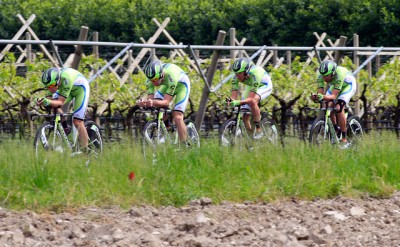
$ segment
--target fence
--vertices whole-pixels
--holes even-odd
[[[344,54],[353,55],[353,62],[359,70],[366,65],[370,75],[375,71],[371,63],[375,62],[375,70],[380,66],[382,57],[400,55],[400,47],[359,47],[359,37],[355,34],[352,38],[354,47],[345,47],[348,38],[342,36],[334,42],[327,38],[327,33],[318,34],[313,33],[317,40],[316,45],[312,47],[270,46],[245,46],[246,39],[237,40],[234,27],[229,29],[229,45],[223,45],[226,35],[226,31],[220,31],[215,45],[188,45],[178,44],[166,29],[169,21],[167,17],[162,23],[153,17],[153,21],[157,26],[156,32],[147,40],[140,38],[143,44],[135,43],[99,42],[99,33],[93,32],[93,41],[87,41],[88,27],[82,27],[77,41],[40,40],[35,33],[29,26],[35,18],[33,14],[26,21],[21,15],[17,15],[23,24],[12,40],[0,40],[0,45],[5,45],[0,54],[0,63],[7,52],[15,52],[18,56],[16,66],[21,67],[25,66],[24,60],[35,60],[35,49],[36,45],[55,66],[76,67],[81,57],[85,56],[84,47],[92,47],[91,51],[95,58],[103,58],[108,62],[102,69],[93,68],[90,81],[94,81],[98,76],[106,70],[110,71],[119,81],[120,86],[130,81],[133,73],[139,71],[152,59],[157,59],[158,51],[169,50],[169,58],[173,59],[176,56],[189,58],[189,70],[194,70],[200,75],[204,82],[203,96],[200,103],[199,110],[196,115],[196,126],[203,126],[202,122],[205,117],[209,94],[218,91],[220,87],[231,78],[223,78],[220,83],[214,86],[211,83],[215,70],[219,67],[229,66],[230,62],[237,57],[246,57],[254,59],[255,63],[262,66],[270,64],[277,68],[284,63],[290,66],[294,55],[298,53],[302,54],[306,63],[311,63],[314,57],[321,61],[327,58],[339,61]],[[97,108],[97,115],[101,116],[108,106],[106,102],[112,102],[116,93],[111,93],[105,103]],[[210,59],[209,51],[213,51],[211,58],[212,62],[207,71],[200,68],[205,59]],[[161,33],[169,39],[170,44],[155,44]],[[108,54],[115,53],[112,57],[101,55],[99,50],[108,50]],[[355,114],[361,115],[359,106],[355,105]],[[122,63],[114,64],[117,59],[121,59]],[[20,40],[25,31],[25,40]],[[3,87],[7,90],[11,92],[11,88]],[[360,61],[364,63],[360,67]],[[47,47],[51,48],[50,52]]]

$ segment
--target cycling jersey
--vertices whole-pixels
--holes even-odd
[[[165,94],[175,97],[173,110],[178,111],[184,112],[188,103],[190,92],[190,80],[187,74],[178,66],[174,64],[168,63],[162,65],[163,69],[164,77],[158,90],[155,93],[155,87],[151,81],[147,79],[146,83],[147,93],[150,95],[154,94],[154,99],[163,99]]]
[[[356,81],[354,76],[349,70],[344,67],[340,66],[338,66],[336,70],[336,75],[333,77],[331,82],[329,82],[329,88],[327,92],[326,91],[326,95],[332,95],[332,91],[335,89],[340,91],[338,96],[337,99],[341,99],[346,102],[347,105],[350,101],[351,97],[355,94],[357,86]],[[325,82],[322,75],[318,73],[317,81],[319,89],[320,88],[324,88]]]
[[[79,119],[84,120],[87,107],[89,99],[90,89],[89,84],[87,80],[81,73],[74,69],[70,68],[65,68],[61,70],[60,81],[56,92],[53,96],[52,95],[53,99],[58,99],[60,95],[66,99],[65,104],[70,102],[74,98],[74,112],[73,117]]]
[[[246,87],[242,95],[242,100],[246,99],[250,92],[254,92],[260,96],[260,101],[266,99],[272,92],[273,87],[271,78],[269,74],[261,67],[254,64],[250,69],[248,73],[249,77],[245,79],[242,83],[246,85]],[[232,91],[237,91],[239,88],[239,79],[235,76],[232,81]],[[246,104],[241,107],[250,109],[249,105]]]

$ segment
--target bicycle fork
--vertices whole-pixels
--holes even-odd
[[[242,114],[240,113],[239,113],[237,118],[236,125],[235,138],[235,142],[237,138],[241,134],[245,140],[245,145],[248,149],[252,149],[251,141],[251,137],[249,135],[247,131],[247,129],[242,118],[243,118]]]
[[[338,138],[336,133],[332,122],[330,118],[330,116],[331,110],[327,109],[325,114],[325,124],[324,139],[326,139],[329,132],[331,136],[330,140],[331,139],[332,144],[337,143],[335,144],[339,144],[339,138]]]

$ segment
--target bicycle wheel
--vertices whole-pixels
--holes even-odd
[[[166,134],[163,128],[159,128],[157,119],[146,123],[143,130],[143,136],[145,143],[152,145],[157,145],[162,144],[166,142],[167,136],[166,138],[167,132]]]
[[[89,139],[89,143],[88,147],[94,152],[96,156],[102,154],[103,150],[103,145],[102,138],[99,126],[94,122],[92,121],[85,121],[85,127],[87,131]]]
[[[331,140],[331,135],[329,131],[327,132],[325,132],[325,120],[322,118],[317,118],[313,123],[311,128],[310,130],[310,134],[309,139],[311,144],[316,145],[321,145],[321,144]]]
[[[200,138],[196,128],[193,122],[189,121],[186,123],[187,133],[187,142],[189,143],[191,147],[200,147]]]
[[[347,119],[347,138],[351,141],[355,141],[360,138],[363,134],[363,128],[360,120],[359,117],[355,116],[352,116]]]
[[[45,152],[50,151],[64,152],[65,150],[64,144],[61,135],[61,134],[57,129],[55,135],[54,134],[54,125],[50,123],[44,123],[37,129],[34,140],[34,146],[36,155],[38,155]]]
[[[220,129],[220,142],[222,146],[233,146],[239,143],[242,138],[242,134],[240,128],[237,128],[235,119],[229,119],[225,122],[224,122]]]
[[[275,145],[277,143],[278,139],[278,132],[276,126],[276,125],[273,120],[267,117],[266,117],[261,120],[261,126],[263,130],[263,135],[262,140],[267,140],[271,143]]]

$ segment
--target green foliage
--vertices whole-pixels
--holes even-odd
[[[385,1],[371,0],[357,0],[353,1],[339,0],[318,1],[314,0],[285,0],[281,1],[271,0],[232,0],[228,1],[194,0],[136,0],[132,1],[124,0],[107,1],[103,0],[60,0],[56,2],[48,0],[37,1],[31,0],[2,0],[0,12],[0,37],[10,40],[23,24],[15,17],[18,13],[27,18],[32,14],[37,15],[31,26],[40,39],[67,40],[76,40],[81,26],[88,26],[91,31],[98,31],[102,41],[119,42],[133,42],[141,43],[140,37],[147,39],[153,35],[157,28],[151,19],[155,16],[161,23],[167,16],[171,19],[167,27],[168,32],[179,42],[186,44],[209,45],[213,44],[219,30],[227,31],[231,28],[236,28],[238,37],[245,37],[248,45],[275,44],[290,46],[315,46],[315,39],[313,32],[321,33],[326,32],[329,38],[337,38],[342,35],[349,37],[356,33],[360,35],[360,46],[394,46],[398,44],[400,39],[400,6],[396,0]],[[170,41],[162,34],[155,43],[165,44]]]

